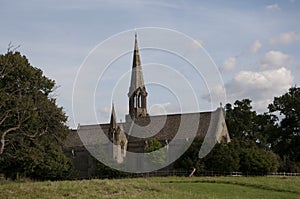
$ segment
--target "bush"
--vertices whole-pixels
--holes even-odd
[[[205,167],[205,170],[210,171],[231,172],[238,171],[239,167],[240,167],[239,162],[240,162],[239,158],[239,154],[232,143],[228,143],[230,144],[217,144],[211,152],[203,159]]]

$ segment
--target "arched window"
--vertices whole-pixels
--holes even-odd
[[[136,96],[133,96],[133,107],[136,108],[137,107],[136,100]]]
[[[140,93],[139,95],[139,102],[138,100],[139,108],[143,107],[142,106],[142,97]]]

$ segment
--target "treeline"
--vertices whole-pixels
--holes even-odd
[[[238,100],[233,104],[226,104],[225,108],[226,112],[226,122],[232,142],[228,144],[217,144],[207,157],[201,159],[198,158],[198,154],[202,141],[196,139],[189,149],[175,164],[175,168],[182,168],[186,169],[195,168],[199,171],[210,171],[229,172],[238,171],[246,173],[259,174],[265,174],[269,172],[300,172],[300,87],[291,87],[289,91],[281,96],[274,98],[273,103],[269,104],[267,112],[260,114],[253,110],[249,99]]]

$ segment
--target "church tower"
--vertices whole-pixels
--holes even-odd
[[[131,77],[131,81],[128,95],[129,99],[129,114],[133,120],[137,119],[140,117],[144,117],[148,116],[147,109],[147,96],[148,94],[145,87],[144,82],[142,68],[141,63],[138,46],[137,39],[137,35],[135,32],[135,40],[133,58],[132,70]]]
[[[111,116],[110,121],[109,132],[108,136],[112,143],[114,140],[115,132],[117,131],[117,127],[118,127],[116,119],[115,109],[114,108],[114,104],[112,104]]]
[[[118,163],[122,163],[125,159],[126,155],[127,145],[128,141],[122,125],[117,123],[115,111],[114,106],[112,103],[112,107],[110,123],[108,134],[109,141],[110,140],[113,144],[113,146],[111,150],[109,150],[110,155],[112,155],[114,159]]]

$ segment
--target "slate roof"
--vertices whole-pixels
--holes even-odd
[[[219,108],[215,111],[211,112],[200,112],[196,113],[176,114],[155,116],[151,116],[139,119],[138,123],[141,125],[148,123],[150,117],[150,124],[145,127],[141,127],[137,125],[133,125],[132,121],[126,121],[125,123],[121,123],[127,136],[128,140],[128,144],[135,142],[144,142],[152,138],[155,138],[161,141],[176,139],[184,139],[193,138],[195,133],[197,138],[204,138],[207,133],[208,133],[214,136],[221,136],[215,134],[221,131],[217,128],[224,128],[224,124],[226,128],[226,125],[224,119],[224,115],[223,109]],[[77,131],[73,130],[68,137],[65,143],[65,147],[69,147],[82,146],[83,144],[78,134],[85,137],[84,140],[88,140],[89,144],[99,143],[99,140],[106,140],[105,135],[101,134],[99,129],[101,128],[104,133],[108,136],[109,124],[98,124],[94,125],[82,125],[78,127]],[[138,132],[139,137],[135,136]]]

